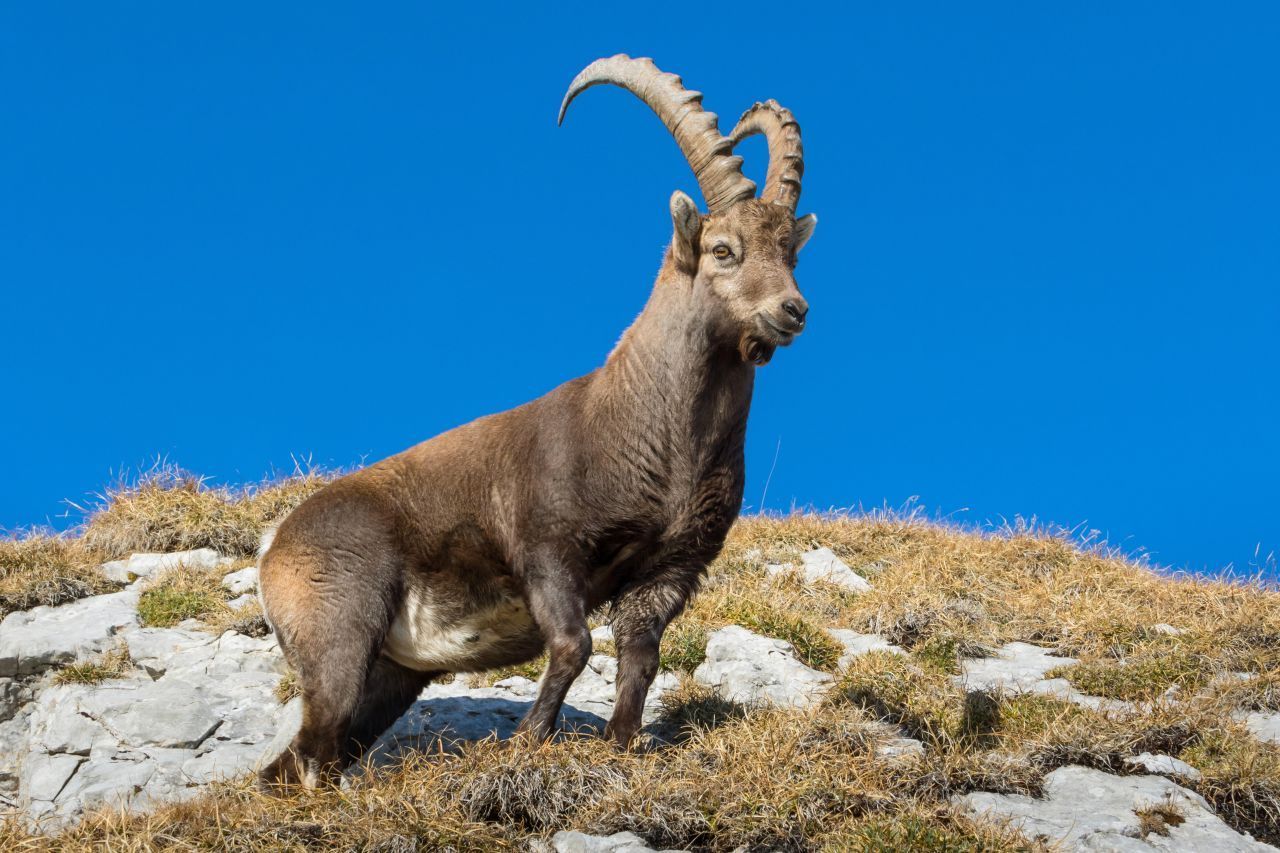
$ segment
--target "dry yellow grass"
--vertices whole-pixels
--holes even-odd
[[[893,843],[909,843],[914,849],[991,851],[1034,848],[1016,834],[960,817],[920,785],[903,785],[913,771],[874,755],[878,728],[863,716],[829,709],[814,713],[765,712],[693,732],[681,745],[643,754],[622,754],[596,738],[573,738],[553,744],[483,742],[470,746],[463,755],[414,755],[397,768],[360,777],[345,790],[327,789],[280,800],[261,796],[244,784],[218,786],[198,801],[166,807],[147,815],[98,814],[51,843],[22,834],[15,826],[0,830],[0,847],[10,849],[47,844],[66,851],[174,849],[252,851],[312,848],[404,850],[454,848],[461,850],[521,849],[526,839],[569,827],[601,834],[630,828],[659,846],[729,851],[745,844],[749,849],[805,850],[826,844],[839,849],[902,849]]]
[[[178,568],[165,572],[147,582],[139,598],[138,611],[141,623],[147,627],[171,628],[188,619],[196,619],[208,623],[214,620],[222,621],[228,618],[227,592],[221,585],[222,573]]]
[[[262,532],[332,478],[332,474],[314,471],[302,471],[291,476],[241,488],[209,486],[204,479],[172,466],[159,466],[132,482],[122,483],[108,490],[101,503],[90,511],[82,536],[85,545],[112,560],[136,552],[169,552],[208,547],[228,556],[251,556],[256,552]]]
[[[116,647],[108,651],[95,660],[73,663],[58,670],[53,679],[53,684],[86,684],[95,685],[107,680],[125,676],[134,666],[127,643],[121,641]]]
[[[85,523],[69,533],[56,535],[38,531],[20,532],[0,538],[0,615],[41,605],[55,605],[120,588],[97,569],[101,563],[137,552],[168,552],[208,547],[228,556],[250,557],[255,553],[261,533],[336,474],[310,470],[246,487],[211,487],[201,478],[170,465],[159,465],[137,479],[108,489],[98,504],[87,509]]]
[[[281,704],[285,704],[294,698],[301,695],[301,688],[295,672],[290,669],[283,674],[278,682],[274,691],[274,695],[277,701]]]
[[[640,754],[620,754],[598,740],[573,738],[551,745],[480,743],[456,755],[415,755],[401,767],[362,777],[349,787],[280,799],[262,798],[244,785],[219,786],[202,798],[144,815],[99,814],[55,842],[30,836],[12,822],[0,829],[0,849],[54,846],[67,850],[218,849],[505,849],[565,827],[595,832],[636,831],[656,846],[711,849],[988,850],[1033,849],[1025,838],[957,815],[947,803],[958,793],[979,790],[1036,794],[1045,772],[1070,763],[1128,773],[1124,758],[1146,751],[1177,755],[1205,773],[1201,782],[1181,781],[1206,797],[1232,826],[1280,843],[1280,748],[1257,742],[1232,716],[1241,710],[1275,710],[1280,666],[1280,592],[1257,585],[1159,574],[1120,555],[1031,528],[975,532],[888,513],[845,517],[744,518],[735,526],[700,595],[663,638],[663,668],[689,673],[701,662],[708,633],[732,622],[790,641],[809,664],[835,671],[839,649],[824,632],[830,626],[880,633],[910,654],[865,654],[839,674],[828,702],[812,712],[752,711],[724,701],[687,679],[665,701],[670,743]],[[53,554],[48,566],[75,566],[71,553],[110,554],[207,546],[235,555],[252,551],[261,528],[321,482],[314,475],[289,485],[246,491],[209,490],[189,478],[163,477],[113,494],[87,525],[85,539],[23,546]],[[950,680],[960,660],[1016,640],[1052,645],[1082,661],[1061,673],[1083,691],[1144,701],[1130,714],[1101,713],[1048,697],[967,695]],[[788,561],[814,546],[828,546],[875,585],[865,594],[765,573],[765,561]],[[210,578],[179,574],[163,580],[166,620],[187,612],[224,626],[225,596]],[[924,756],[880,757],[874,746],[885,735],[884,720],[900,726],[926,744]],[[1151,813],[1149,832],[1174,827],[1177,817]],[[1177,703],[1158,697],[1177,686]]]
[[[118,585],[108,581],[97,568],[102,559],[77,538],[30,532],[0,540],[0,617],[10,612],[45,605],[53,606],[83,597],[116,589]]]
[[[256,637],[264,636],[270,631],[258,599],[233,609],[231,605],[232,594],[221,585],[224,575],[237,567],[233,566],[208,572],[180,567],[165,572],[146,582],[139,598],[138,611],[141,623],[147,627],[173,627],[188,619],[200,621],[203,629],[215,634],[233,631]]]
[[[872,579],[875,591],[861,596],[811,590],[788,595],[789,602],[805,595],[811,613],[844,621],[848,627],[874,631],[910,649],[939,636],[953,638],[963,647],[990,647],[1017,640],[1057,645],[1063,653],[1087,659],[1118,659],[1161,643],[1174,643],[1241,671],[1266,672],[1280,665],[1280,592],[1252,585],[1192,577],[1170,577],[1100,549],[1084,549],[1067,538],[1032,529],[979,533],[886,513],[872,516],[759,518],[744,519],[733,529],[723,562],[741,561],[754,547],[779,560],[814,546],[825,545]],[[1174,639],[1157,632],[1162,623],[1185,632]]]

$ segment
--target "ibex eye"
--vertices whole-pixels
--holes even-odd
[[[722,260],[726,259],[732,256],[731,250],[725,245],[721,244],[714,247],[712,253],[715,258]]]

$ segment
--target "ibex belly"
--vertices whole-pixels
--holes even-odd
[[[541,636],[522,598],[518,595],[500,598],[483,605],[460,610],[457,600],[449,600],[420,586],[411,586],[389,632],[382,652],[397,663],[415,670],[459,672],[476,671],[534,658],[542,648]]]

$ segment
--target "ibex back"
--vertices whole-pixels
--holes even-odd
[[[675,232],[647,304],[602,367],[520,407],[467,424],[327,485],[283,520],[260,566],[265,612],[302,687],[303,720],[295,740],[262,774],[264,784],[314,784],[354,761],[405,711],[432,677],[528,661],[547,649],[550,658],[539,693],[519,729],[540,739],[551,734],[567,691],[592,652],[587,615],[609,602],[619,661],[616,706],[605,735],[626,748],[640,727],[644,697],[657,671],[661,636],[692,595],[740,509],[744,480],[744,438],[755,370],[803,330],[808,307],[793,279],[797,253],[814,231],[815,216],[794,217],[803,165],[799,128],[789,112],[772,100],[749,109],[729,137],[720,136],[715,115],[702,110],[700,96],[646,60],[618,56],[593,62],[571,84],[560,113],[588,86],[612,82],[640,96],[666,124],[693,168],[710,212],[703,216],[688,196],[676,191],[669,204]],[[770,156],[766,187],[759,199],[732,150],[742,137],[764,133]]]

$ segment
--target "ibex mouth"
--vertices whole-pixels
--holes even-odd
[[[775,346],[789,346],[793,341],[799,332],[783,328],[765,313],[760,313],[759,317],[767,342]]]
[[[760,315],[757,319],[756,328],[743,332],[739,342],[739,353],[744,361],[759,366],[766,364],[770,361],[777,347],[789,345],[796,336],[771,324],[764,316]]]

